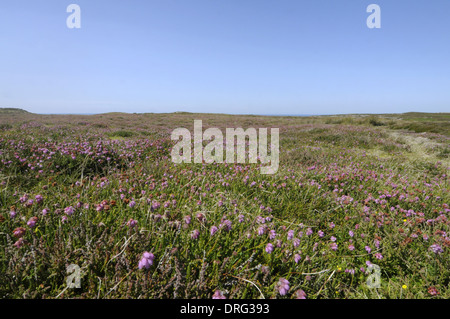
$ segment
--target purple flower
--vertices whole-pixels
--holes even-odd
[[[300,239],[296,238],[294,238],[293,241],[293,246],[295,247],[299,246],[300,243]]]
[[[239,215],[238,219],[239,217],[238,222],[241,223],[244,221],[244,215],[240,214],[242,215]]]
[[[349,250],[352,251],[355,249],[354,245],[350,244],[348,247]]]
[[[189,215],[185,216],[184,219],[185,223],[189,225],[191,222],[191,216]]]
[[[336,240],[336,237],[332,236],[331,236],[330,240],[333,242],[337,241]]]
[[[69,214],[69,216],[73,214],[75,210],[74,209],[72,206],[68,206],[70,207],[66,207],[64,211],[68,216]]]
[[[435,244],[431,245],[429,249],[436,254],[440,254],[444,251],[443,250],[438,244]]]
[[[14,211],[10,211],[10,217],[13,218],[15,217],[17,213]]]
[[[353,275],[354,275],[355,271],[354,269],[347,269],[346,268],[345,273],[349,273]]]
[[[295,292],[296,298],[297,299],[306,299],[306,293],[302,290],[298,290]]]
[[[306,234],[308,236],[312,235],[313,234],[313,230],[310,228],[308,228]]]
[[[210,235],[212,236],[218,231],[218,227],[214,226],[213,225],[210,229]]]
[[[274,248],[272,244],[270,243],[268,243],[265,249],[265,251],[269,254],[273,252]]]
[[[24,242],[23,238],[19,238],[13,245],[17,248],[19,248],[23,246]]]
[[[204,222],[206,219],[205,215],[202,213],[198,213],[196,216],[199,222]]]
[[[230,231],[232,227],[232,222],[229,220],[224,220],[223,223],[222,222],[219,226],[220,228],[224,228],[225,230]]]
[[[260,226],[257,230],[257,232],[259,236],[263,235],[265,231],[265,227],[264,226]]]
[[[270,230],[269,234],[269,238],[271,239],[275,239],[276,235],[277,235],[275,231],[276,230]]]
[[[384,258],[383,257],[380,253],[376,253],[375,256],[376,258],[380,260]]]
[[[379,248],[380,244],[381,243],[377,240],[374,240],[374,243],[377,249]]]
[[[129,226],[131,228],[136,226],[137,225],[137,221],[133,219],[131,219],[127,222],[127,226]]]
[[[369,246],[365,246],[365,249],[370,255],[371,249]]]
[[[297,254],[296,255],[295,253],[294,258],[295,263],[298,263],[301,259],[301,255]]]
[[[322,238],[324,236],[324,232],[320,230],[318,232],[319,237]]]
[[[349,233],[350,237],[353,237],[354,235],[353,231],[350,230]]]
[[[129,202],[129,207],[132,208],[136,205],[136,202],[133,200]]]
[[[286,295],[286,294],[289,290],[289,281],[283,278],[280,278],[277,285],[278,287],[279,294],[282,296]]]
[[[287,235],[287,239],[290,240],[292,240],[294,235],[294,231],[293,230],[289,230]]]
[[[331,249],[335,251],[338,249],[338,245],[335,243],[331,243],[330,246]]]
[[[198,239],[200,233],[199,230],[195,229],[196,230],[193,230],[191,234],[191,238],[195,240]]]
[[[148,269],[153,263],[153,261],[155,257],[153,254],[146,251],[146,252],[143,253],[143,256],[139,262],[138,267],[140,269],[144,268]]]
[[[36,224],[37,220],[37,217],[33,217],[29,219],[27,223],[27,224],[30,228],[34,228]]]
[[[22,238],[26,231],[26,229],[22,227],[19,227],[13,230],[13,236],[17,238]]]
[[[223,292],[219,290],[216,290],[212,297],[212,299],[226,299],[226,297],[225,297]]]
[[[43,200],[43,199],[42,195],[36,195],[35,198],[37,203],[41,203]]]

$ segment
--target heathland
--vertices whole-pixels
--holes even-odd
[[[93,115],[39,115],[16,109],[0,109],[0,298],[366,298],[450,298],[449,217],[450,113],[407,113],[403,114],[312,116],[302,117],[179,113],[161,114],[110,113]],[[273,175],[260,175],[259,164],[191,163],[173,164],[170,154],[174,142],[169,138],[173,129],[183,127],[193,131],[194,120],[202,120],[203,128],[279,128],[280,143],[279,170]],[[69,287],[70,279],[80,273],[79,287]]]

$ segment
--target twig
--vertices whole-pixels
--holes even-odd
[[[245,281],[252,284],[254,286],[255,286],[261,295],[262,299],[266,299],[265,298],[263,294],[257,285],[251,281],[246,279],[242,278],[229,274],[226,275],[236,278],[237,279],[239,279]]]

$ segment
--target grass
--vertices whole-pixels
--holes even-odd
[[[449,114],[409,113],[405,114],[296,117],[242,116],[185,113],[157,114],[41,115],[0,111],[0,295],[4,298],[211,298],[219,291],[227,298],[295,298],[302,292],[309,298],[449,298],[449,176]],[[187,127],[192,133],[194,119],[202,119],[204,129],[211,127],[276,127],[280,128],[280,168],[275,175],[261,175],[257,164],[173,164],[170,159],[171,142],[170,133],[176,127]],[[79,265],[81,273],[81,288],[67,288],[67,267],[72,264]],[[377,264],[381,269],[380,288],[372,289],[367,286],[369,263]],[[149,269],[137,267],[145,251],[155,256]],[[285,295],[278,289],[281,278],[290,282]],[[433,127],[423,133],[417,133],[416,127]],[[268,254],[268,244],[274,247]]]

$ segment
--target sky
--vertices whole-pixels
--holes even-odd
[[[0,6],[0,107],[18,107],[34,113],[61,113],[86,114],[112,112],[144,113],[148,112],[163,113],[175,111],[242,114],[318,114],[432,112],[450,112],[450,0],[339,0],[148,0],[144,1],[62,0],[2,0]],[[366,10],[371,3],[378,4],[381,10],[381,28],[368,28],[366,21],[370,14]],[[66,10],[71,3],[80,5],[81,28],[68,28],[66,22],[70,14]]]

